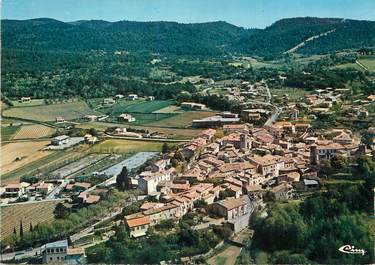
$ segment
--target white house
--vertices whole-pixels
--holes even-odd
[[[134,94],[129,94],[127,98],[129,100],[133,100],[131,101],[138,99],[138,95]]]
[[[60,135],[62,136],[58,136],[52,139],[51,144],[57,146],[61,145],[66,144],[70,141],[70,137],[66,135]]]
[[[135,119],[132,115],[125,113],[122,114],[118,116],[118,121],[125,122],[134,122],[135,120]]]

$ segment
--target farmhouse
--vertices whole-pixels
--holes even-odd
[[[25,183],[27,182],[24,182],[20,183],[12,183],[8,184],[5,188],[4,196],[7,197],[19,197],[25,194],[26,188],[31,184]]]
[[[188,102],[182,102],[180,106],[181,106],[182,109],[193,110],[202,110],[206,109],[206,105],[198,103]]]
[[[137,99],[138,99],[138,95],[136,94],[129,94],[127,98],[129,100],[133,101]]]
[[[31,102],[31,97],[21,97],[20,102],[23,103],[27,103]]]
[[[192,127],[201,128],[215,127],[219,127],[226,124],[234,124],[239,123],[240,119],[241,118],[226,118],[222,116],[218,115],[214,115],[216,116],[212,116],[198,120],[193,120],[192,125]]]
[[[66,240],[60,240],[62,241],[58,241],[51,243],[47,243],[44,248],[43,253],[43,263],[62,263],[65,261],[67,253],[68,245],[68,241]]]
[[[52,183],[48,183],[42,182],[37,186],[36,187],[36,191],[40,193],[41,194],[46,195],[48,194],[53,190],[54,186]]]
[[[92,122],[97,120],[98,118],[98,116],[94,115],[85,115],[84,118],[85,120],[90,121]]]
[[[126,222],[128,229],[129,227],[130,233],[130,237],[136,238],[137,237],[145,236],[148,229],[150,226],[150,220],[149,216],[140,216],[142,217],[138,217],[131,219],[127,219]]]
[[[65,121],[64,117],[59,116],[55,118],[55,122],[58,123],[64,123]]]
[[[85,264],[85,253],[83,248],[72,248],[68,247],[68,240],[64,239],[66,240],[62,240],[50,243],[46,243],[42,251],[43,259],[43,263],[58,264]]]
[[[70,137],[66,135],[60,135],[62,136],[58,136],[52,139],[51,144],[57,146],[61,145],[68,144],[70,140]]]
[[[103,100],[103,106],[111,106],[115,104],[115,100],[112,98],[106,98],[104,99]]]
[[[118,116],[118,121],[125,122],[134,122],[135,120],[135,119],[132,115],[125,113],[122,114]]]

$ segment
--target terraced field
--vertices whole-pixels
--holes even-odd
[[[56,205],[62,200],[56,200],[52,201],[42,201],[22,203],[14,204],[10,204],[6,206],[1,206],[1,238],[3,239],[13,234],[14,227],[19,234],[20,224],[21,219],[23,223],[23,228],[24,232],[29,230],[31,222],[34,228],[38,223],[46,222],[50,222],[54,220],[54,216],[53,212]]]
[[[56,117],[61,116],[65,118],[65,120],[72,120],[77,119],[89,114],[99,114],[91,109],[90,109],[86,103],[81,101],[74,102],[62,103],[40,106],[22,107],[17,107],[11,108],[4,110],[3,115],[6,117],[10,117],[24,119],[47,122],[45,121],[54,121]]]
[[[53,128],[38,124],[35,124],[31,125],[26,125],[22,126],[20,130],[19,129],[15,135],[14,135],[13,139],[18,140],[18,139],[22,139],[41,138],[50,136],[56,131]]]

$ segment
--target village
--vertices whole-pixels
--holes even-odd
[[[149,230],[169,222],[177,222],[187,214],[196,212],[203,213],[204,217],[196,224],[193,229],[204,229],[220,225],[230,225],[233,241],[240,235],[244,235],[237,244],[241,244],[250,239],[253,232],[249,228],[249,220],[254,210],[266,213],[266,205],[269,200],[284,202],[291,200],[300,200],[321,189],[322,183],[317,173],[321,163],[338,156],[351,160],[372,153],[361,142],[358,136],[348,129],[332,128],[325,130],[314,131],[310,123],[316,112],[329,112],[333,102],[339,101],[344,91],[328,88],[303,97],[301,102],[291,101],[286,94],[281,97],[283,104],[271,101],[272,97],[265,82],[251,85],[243,81],[239,89],[226,89],[225,95],[231,97],[236,96],[244,107],[239,114],[227,111],[212,113],[214,115],[192,121],[190,126],[201,130],[192,140],[172,144],[162,155],[155,153],[147,154],[128,170],[138,168],[149,159],[153,158],[144,170],[130,176],[130,189],[140,191],[134,200],[141,203],[138,212],[132,213],[117,221],[113,225],[125,224],[131,238],[139,238],[147,235]],[[29,182],[9,183],[1,188],[1,205],[56,200],[77,207],[86,207],[107,199],[116,187],[116,178],[129,163],[112,154],[92,154],[75,162],[55,170],[42,180]],[[85,246],[71,248],[66,240],[46,244],[40,252],[46,264],[60,259],[85,260]],[[95,145],[103,135],[99,137],[87,133],[83,137],[55,136],[45,150],[63,150],[82,144]],[[86,182],[71,176],[99,162],[112,159],[121,163],[112,163],[110,167],[100,172],[91,172],[92,177]],[[107,132],[107,136],[138,138],[150,138],[150,136],[130,132],[124,127],[119,126]],[[191,111],[198,111],[209,109],[204,104],[192,102],[181,102],[180,108]],[[349,112],[365,119],[369,114],[360,107],[352,107]],[[135,119],[129,114],[123,113],[117,117],[120,123],[132,123]],[[103,105],[114,104],[115,100],[103,99]],[[370,97],[359,104],[370,104],[375,98]],[[85,119],[92,121],[96,120],[98,116],[86,115]],[[139,97],[132,93],[126,99],[132,101]],[[112,233],[105,233],[103,240],[108,240]],[[76,240],[86,236],[78,232]],[[156,139],[166,139],[161,135],[156,135]],[[64,122],[62,116],[55,122]],[[120,212],[110,214],[111,218]],[[155,100],[149,96],[148,101]],[[245,93],[246,97],[238,96]],[[114,98],[123,98],[118,95]],[[246,98],[251,94],[251,99]]]

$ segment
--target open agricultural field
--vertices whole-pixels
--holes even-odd
[[[20,126],[1,126],[1,141],[6,141],[11,140],[14,136],[19,130],[22,127]]]
[[[33,142],[20,142],[10,143],[1,147],[1,169],[2,175],[11,171],[19,168],[39,159],[43,158],[51,153],[51,151],[42,151],[43,148],[49,144],[49,141],[37,141]]]
[[[10,173],[2,174],[1,178],[2,182],[7,183],[19,180],[22,176],[29,175],[34,175],[39,172],[46,174],[52,171],[62,167],[70,163],[74,162],[87,155],[86,151],[54,151],[48,155],[41,158],[30,163],[26,165],[11,171]]]
[[[24,232],[28,231],[30,227],[30,222],[34,228],[38,224],[43,222],[50,222],[54,220],[54,216],[53,212],[57,204],[61,202],[61,200],[55,200],[51,201],[42,201],[22,203],[14,204],[10,204],[6,206],[1,206],[1,238],[3,239],[11,235],[15,228],[17,233],[19,233],[20,225],[21,219],[23,223],[23,228]]]
[[[104,153],[108,154],[111,153],[122,154],[126,154],[136,152],[157,151],[157,152],[161,151],[161,148],[164,143],[158,142],[142,141],[128,140],[112,139],[110,140],[106,140],[98,144],[93,146],[90,151],[94,153]]]
[[[366,67],[367,67],[369,71],[375,71],[375,55],[367,55],[369,56],[364,56],[359,59],[357,60]]]
[[[336,68],[340,69],[353,68],[360,71],[364,71],[364,69],[357,64],[355,63],[344,63],[346,64],[342,64],[336,65],[330,68]]]
[[[153,112],[154,113],[182,113],[183,111],[179,106],[173,105],[171,105],[166,107]]]
[[[49,137],[56,131],[53,128],[38,124],[34,124],[32,125],[25,125],[21,126],[20,130],[17,131],[13,138],[14,139],[18,140],[19,139],[27,139],[38,138]]]
[[[147,130],[150,132],[156,132],[161,133],[169,137],[169,138],[178,139],[190,139],[198,135],[201,130],[199,129],[182,129],[172,128],[153,126],[134,126],[134,124],[127,125],[123,124],[114,123],[100,122],[89,122],[91,123],[86,123],[78,125],[76,126],[79,128],[87,129],[94,128],[98,130],[104,131],[106,128],[111,127],[121,127],[143,129]]]
[[[152,122],[147,124],[150,126],[158,126],[162,127],[179,128],[186,128],[191,126],[193,120],[197,119],[201,119],[207,117],[212,116],[215,114],[213,112],[205,111],[191,111],[187,112],[184,112],[180,114],[172,116],[172,117],[164,119],[160,121],[158,121]]]
[[[153,100],[155,101],[137,100],[131,101],[125,100],[120,100],[110,108],[104,109],[106,113],[111,115],[113,116],[117,116],[122,113],[151,113],[163,108],[167,107],[173,104],[175,102],[172,100]]]
[[[3,115],[9,117],[24,119],[47,122],[45,121],[54,121],[56,117],[61,116],[67,120],[72,120],[77,119],[89,114],[98,114],[98,113],[89,108],[85,102],[79,101],[71,102],[54,104],[41,106],[23,107],[19,107],[11,108],[4,110]]]

